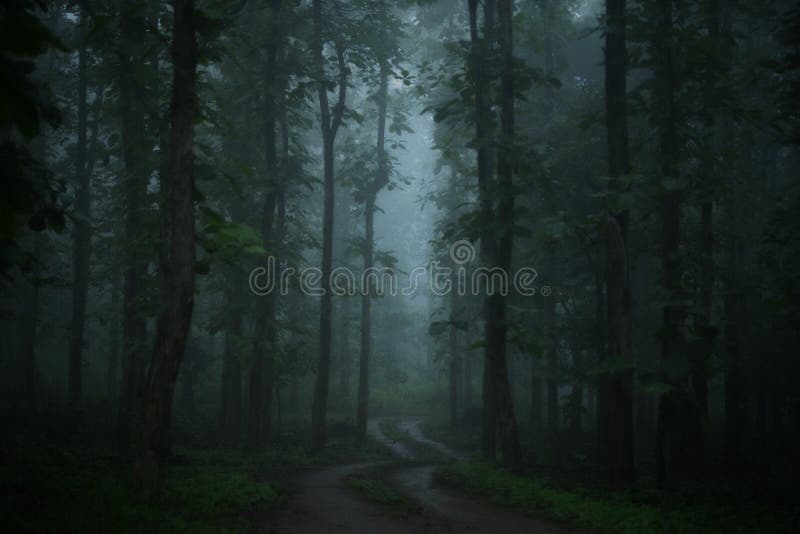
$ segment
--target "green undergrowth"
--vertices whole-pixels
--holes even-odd
[[[131,492],[133,471],[130,457],[95,448],[72,446],[53,446],[40,439],[16,437],[0,445],[0,478],[2,484],[0,508],[5,532],[120,532],[158,533],[163,532],[247,532],[268,517],[271,510],[287,499],[283,483],[293,467],[324,463],[325,459],[312,456],[299,449],[270,450],[262,454],[244,454],[236,450],[217,450],[211,451],[179,450],[167,466],[164,487],[155,503],[145,504],[137,501]]]
[[[346,482],[347,486],[359,495],[369,501],[385,505],[410,505],[410,502],[402,495],[393,489],[385,480],[385,470],[376,468],[371,469],[351,474],[346,478]]]
[[[472,459],[443,466],[436,471],[437,480],[449,486],[487,497],[495,504],[515,508],[534,515],[550,517],[601,532],[618,533],[639,533],[646,532],[669,533],[794,532],[798,525],[797,507],[781,509],[769,505],[695,504],[688,502],[654,505],[637,502],[635,494],[607,492],[602,494],[579,490],[570,491],[555,489],[534,478],[514,475],[484,461]]]
[[[380,425],[381,431],[390,439],[394,440],[401,443],[409,449],[414,456],[414,462],[419,463],[442,463],[450,460],[434,447],[426,443],[421,442],[414,439],[406,432],[400,429],[396,421],[389,419],[384,419]]]

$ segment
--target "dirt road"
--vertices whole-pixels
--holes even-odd
[[[564,526],[530,517],[513,511],[494,507],[482,500],[451,491],[436,484],[433,478],[434,465],[414,465],[395,470],[389,476],[389,481],[401,492],[422,505],[419,510],[411,511],[406,507],[379,505],[365,501],[345,486],[345,476],[376,464],[362,463],[332,467],[307,473],[297,481],[298,491],[289,504],[287,509],[266,532],[280,534],[335,534],[342,533],[375,534],[450,533],[501,534],[526,534],[576,532]],[[456,459],[461,455],[443,444],[426,438],[419,429],[420,419],[405,419],[400,424],[400,429],[406,432],[414,439],[434,447],[445,457]],[[407,460],[414,460],[414,454],[408,447],[387,437],[381,430],[379,418],[370,421],[368,429],[371,436],[389,448],[395,456]]]

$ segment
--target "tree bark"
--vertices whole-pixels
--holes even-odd
[[[179,374],[181,409],[185,418],[191,423],[195,422],[196,414],[195,390],[197,370],[196,367],[196,359],[199,354],[193,353],[190,349],[186,349]]]
[[[118,393],[119,337],[119,310],[120,276],[115,273],[112,276],[109,330],[109,346],[107,372],[106,379],[107,393],[108,399],[114,399]]]
[[[358,394],[357,405],[357,444],[362,447],[366,441],[368,412],[369,380],[369,363],[371,350],[371,281],[368,287],[362,288],[361,305],[361,327]],[[369,197],[365,205],[365,235],[364,270],[371,268],[373,263],[374,221],[374,197]]]
[[[379,58],[379,85],[376,97],[378,120],[376,148],[376,154],[378,165],[377,174],[372,182],[367,184],[366,188],[365,217],[364,272],[373,267],[374,245],[374,221],[375,203],[378,192],[389,182],[389,172],[387,155],[385,149],[385,139],[386,117],[388,102],[388,79],[390,68],[385,58]],[[369,362],[371,354],[371,305],[372,293],[371,278],[370,283],[363,291],[361,302],[362,306],[361,329],[361,339],[359,373],[359,386],[357,406],[357,442],[360,446],[365,443],[367,426],[369,389]]]
[[[515,138],[514,129],[514,99],[513,22],[513,0],[498,0],[500,34],[500,45],[502,57],[501,92],[501,141],[498,153],[498,174],[499,182],[498,217],[502,231],[498,239],[496,265],[506,272],[511,272],[512,261],[514,213],[513,155]],[[513,471],[520,471],[522,467],[522,457],[508,373],[507,352],[507,341],[506,296],[498,293],[490,296],[490,321],[492,337],[487,344],[492,347],[492,357],[495,403],[504,465]]]
[[[452,287],[450,297],[450,316],[449,337],[448,341],[449,345],[449,421],[451,429],[455,430],[459,428],[459,403],[460,399],[461,357],[459,353],[458,340],[458,331],[454,323],[457,318],[457,278],[455,267],[451,275]]]
[[[350,324],[352,313],[352,298],[346,297],[341,301],[340,346],[339,370],[340,394],[342,397],[342,404],[350,409],[352,407],[350,394],[351,388],[352,358],[350,352]]]
[[[252,362],[249,393],[249,409],[246,444],[248,449],[257,450],[271,435],[271,410],[273,394],[275,338],[275,306],[276,296],[274,291],[257,299],[253,339]],[[266,190],[262,214],[262,236],[269,255],[274,256],[274,228],[279,184],[277,179],[278,163],[276,144],[276,127],[277,113],[275,99],[276,90],[272,82],[275,72],[280,38],[278,34],[276,17],[281,3],[273,0],[271,4],[273,21],[267,48],[267,57],[265,83],[265,131]]]
[[[480,210],[480,222],[481,259],[484,264],[490,264],[496,256],[493,236],[489,232],[493,219],[492,203],[489,196],[490,184],[493,175],[489,139],[491,129],[490,110],[486,100],[487,85],[483,72],[483,64],[489,40],[489,35],[493,32],[494,0],[484,1],[484,29],[482,38],[478,32],[477,14],[478,0],[468,0],[470,36],[470,61],[469,70],[474,88],[474,101],[476,132],[476,148]],[[483,311],[486,347],[484,351],[483,380],[482,395],[483,399],[482,420],[482,455],[493,462],[496,458],[496,445],[497,425],[491,357],[493,350],[489,348],[490,328],[488,321],[491,311],[488,305],[488,299],[485,299]]]
[[[35,259],[33,266],[27,312],[22,323],[23,340],[22,357],[25,403],[26,401],[26,411],[30,414],[36,414],[38,406],[38,386],[36,377],[37,371],[36,350],[39,315],[39,287],[41,275],[41,262]],[[34,239],[34,258],[41,258],[42,232],[36,232]]]
[[[628,246],[628,209],[607,214],[605,224],[606,265],[605,265],[607,344],[605,356],[612,366],[600,376],[599,401],[604,410],[599,441],[602,465],[606,466],[610,483],[617,485],[629,485],[635,480],[633,436],[633,363],[632,359]],[[622,179],[630,173],[626,96],[627,53],[626,46],[626,0],[606,0],[605,67],[606,120],[608,143],[608,167],[610,180],[609,187],[613,195],[629,188]]]
[[[569,431],[572,438],[578,440],[582,432],[583,406],[583,399],[584,391],[583,382],[584,370],[583,355],[580,347],[574,347],[572,353],[572,366],[574,375],[571,395],[570,400],[570,409],[571,415]]]
[[[336,347],[335,354],[335,370],[338,375],[338,387],[337,394],[339,407],[346,411],[351,408],[350,389],[351,356],[350,351],[350,321],[351,295],[337,297],[335,304],[337,311],[335,317],[337,326],[333,334],[333,342]],[[336,198],[333,260],[335,268],[348,267],[347,257],[351,223],[350,216],[351,199],[352,197],[350,188],[342,184],[335,193]]]
[[[332,112],[329,106],[324,68],[322,27],[323,19],[321,0],[314,0],[312,4],[313,18],[312,46],[315,75],[318,81],[318,95],[320,110],[320,119],[323,142],[324,194],[322,256],[322,288],[324,292],[321,298],[319,338],[320,342],[319,355],[312,408],[312,448],[322,449],[326,443],[326,416],[330,374],[332,299],[330,288],[330,278],[332,267],[332,253],[334,205],[334,149],[336,135],[341,122],[345,104],[347,84],[347,72],[343,46],[340,42],[335,43],[339,74],[338,87],[338,100]]]
[[[672,0],[658,0],[657,5],[658,30],[654,43],[655,57],[655,99],[658,128],[659,167],[663,178],[677,178],[677,140],[676,133],[674,68],[672,59],[673,37],[673,11]],[[666,191],[660,208],[661,228],[661,256],[662,284],[668,299],[672,301],[678,297],[678,260],[680,232],[680,200],[677,191]],[[681,451],[671,446],[678,443],[674,432],[677,428],[676,391],[671,389],[660,396],[657,423],[656,465],[658,484],[664,484],[668,473],[667,456],[675,463]],[[671,302],[662,306],[661,350],[662,361],[666,363],[679,355],[681,308]]]
[[[733,472],[739,472],[742,466],[741,439],[742,418],[744,418],[742,396],[742,378],[740,358],[739,320],[740,308],[737,280],[735,274],[729,274],[726,278],[726,285],[728,291],[724,300],[725,320],[724,332],[725,342],[725,364],[723,380],[724,408],[724,459],[727,467]],[[734,270],[737,262],[736,245],[732,243],[728,244],[729,269]]]
[[[547,433],[554,446],[554,450],[558,452],[558,440],[560,428],[559,417],[558,376],[559,372],[558,365],[558,340],[556,332],[556,296],[552,294],[546,299],[545,311],[547,328],[546,335],[546,351],[547,379],[546,384],[547,406]],[[551,267],[555,265],[553,253],[551,253]],[[555,271],[551,268],[551,272]]]
[[[537,360],[538,356],[531,355],[530,364],[530,412],[529,416],[531,429],[535,432],[540,431],[542,424],[542,381],[540,375],[541,371]]]
[[[73,231],[73,257],[72,312],[69,341],[68,374],[68,387],[70,403],[74,406],[81,402],[82,390],[82,360],[89,275],[90,235],[90,176],[87,169],[87,56],[85,39],[87,23],[86,6],[80,1],[80,42],[78,54],[78,74],[77,135],[75,169],[76,179],[75,206],[75,223]]]
[[[138,246],[140,236],[147,183],[147,174],[143,164],[146,159],[144,152],[144,111],[143,100],[144,90],[133,75],[133,61],[141,61],[141,45],[144,39],[144,22],[129,3],[123,0],[117,0],[120,20],[120,44],[119,49],[120,75],[119,107],[121,118],[121,143],[123,148],[125,209],[124,239],[126,243],[123,294],[122,358],[118,417],[117,422],[117,445],[125,450],[131,446],[133,423],[141,400],[145,368],[146,321],[141,309],[141,304],[146,264]]]
[[[606,467],[610,483],[623,487],[632,484],[635,479],[633,422],[633,368],[630,329],[629,303],[627,290],[628,270],[625,244],[617,217],[606,216],[606,263],[608,340],[607,357],[611,360],[612,368],[604,377],[606,392],[606,427],[609,433],[605,438],[603,452],[603,463]]]
[[[716,140],[715,111],[716,86],[718,67],[716,49],[707,58],[707,68],[704,99],[706,108],[703,118],[703,132],[705,139],[705,148],[701,166],[702,180],[701,184],[703,200],[700,211],[700,237],[699,241],[700,263],[700,311],[697,323],[699,327],[697,333],[705,341],[692,362],[691,386],[694,394],[697,413],[692,425],[691,445],[694,452],[694,468],[704,467],[705,441],[703,422],[708,415],[709,373],[709,361],[717,336],[717,331],[712,322],[713,288],[715,279],[713,254],[714,250],[713,224],[716,169],[715,160],[719,148]],[[705,24],[710,43],[719,43],[720,33],[720,0],[707,0],[705,7]]]
[[[243,273],[237,269],[233,269],[229,275],[226,289],[227,311],[227,322],[225,332],[225,343],[223,355],[223,362],[221,392],[220,419],[219,423],[221,433],[237,433],[241,430],[242,402],[242,366],[239,343],[241,338],[242,332],[244,296],[244,286]]]
[[[472,354],[468,347],[464,353],[463,364],[464,373],[463,384],[462,419],[471,420],[473,414],[472,399],[472,385],[473,381],[472,360]]]
[[[723,448],[724,463],[733,474],[742,470],[742,429],[746,414],[744,399],[745,393],[742,368],[743,325],[742,298],[739,276],[742,253],[739,244],[741,233],[737,222],[743,213],[738,190],[735,189],[729,192],[726,204],[727,219],[731,222],[727,225],[724,252],[726,268],[723,280],[725,295],[723,300],[724,316],[723,334],[724,338],[724,348],[723,395],[724,399],[723,426],[724,443]],[[751,155],[749,150],[745,150],[745,166],[749,168]],[[730,123],[726,125],[725,131],[731,132]],[[751,176],[751,172],[743,172],[744,176]]]
[[[197,56],[194,19],[194,0],[174,0],[172,56],[173,68],[171,107],[171,175],[172,179],[170,264],[168,273],[169,289],[166,308],[160,310],[152,363],[147,376],[143,401],[142,426],[135,473],[138,491],[145,500],[151,500],[156,495],[161,484],[163,463],[160,447],[164,440],[164,422],[169,420],[177,375],[184,353],[193,309],[195,262],[193,131],[196,110],[195,93]]]

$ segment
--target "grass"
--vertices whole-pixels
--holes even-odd
[[[656,532],[660,533],[765,532],[795,532],[797,528],[797,507],[781,509],[775,506],[750,504],[746,506],[727,504],[694,504],[685,501],[655,505],[636,502],[635,495],[622,493],[593,493],[586,491],[570,491],[555,489],[534,478],[514,475],[481,460],[469,460],[442,466],[436,473],[437,479],[444,484],[487,497],[495,504],[515,508],[531,514],[553,518],[602,532],[625,533]]]
[[[383,480],[384,474],[374,469],[352,474],[347,477],[346,482],[347,486],[359,495],[369,501],[380,504],[387,505],[410,505],[409,501],[396,491]]]
[[[5,436],[0,445],[0,510],[4,532],[65,532],[165,533],[248,532],[268,522],[273,511],[287,501],[292,479],[298,468],[317,467],[347,462],[388,459],[385,449],[374,442],[361,449],[354,446],[352,425],[332,420],[330,427],[331,444],[322,451],[313,453],[306,449],[308,421],[285,423],[272,445],[257,453],[245,453],[237,446],[222,448],[209,439],[187,439],[189,428],[175,428],[175,443],[192,443],[191,448],[175,447],[175,453],[167,465],[163,490],[156,503],[146,504],[137,501],[131,491],[133,475],[132,458],[102,447],[111,431],[63,435],[40,429]],[[100,427],[100,418],[93,414],[85,428],[93,430]],[[376,485],[364,489],[377,497],[381,493]]]

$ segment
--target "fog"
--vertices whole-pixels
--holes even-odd
[[[574,529],[603,532],[797,531],[795,486],[800,417],[797,389],[799,226],[797,5],[780,0],[755,5],[725,0],[400,0],[13,0],[0,8],[0,162],[0,415],[6,439],[0,449],[9,532],[199,532],[532,532]]]

